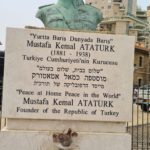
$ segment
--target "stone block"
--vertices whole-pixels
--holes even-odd
[[[62,131],[67,128],[67,129],[70,128],[76,131],[81,132],[95,132],[115,133],[125,133],[126,131],[126,123],[124,122],[102,122],[78,121],[74,121],[56,120],[42,120],[36,119],[38,120],[32,119],[6,119],[6,121],[5,123],[3,118],[3,125],[2,130],[17,130],[42,131]]]
[[[15,131],[11,132],[10,131],[8,132],[0,132],[0,150],[60,150],[58,147],[58,145],[53,143],[53,141],[52,137],[53,133],[51,132],[19,132]],[[130,135],[125,133],[121,134],[103,133],[85,133],[81,132],[83,133],[78,133],[78,135],[76,139],[73,144],[72,150],[99,150],[131,150],[131,137]],[[61,149],[64,150],[71,150],[71,149],[67,148]]]

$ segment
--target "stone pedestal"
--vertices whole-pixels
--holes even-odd
[[[11,131],[7,132],[0,132],[0,150],[60,150],[57,148],[57,144],[53,143],[53,141],[52,137],[53,133],[51,132],[28,132],[22,131],[18,132]],[[74,141],[74,146],[73,144],[72,150],[130,150],[131,148],[131,139],[130,135],[126,134],[121,134],[123,133],[118,134],[104,133],[93,133],[81,132],[78,134],[78,138]]]
[[[131,150],[131,136],[126,133],[126,122],[131,121],[132,115],[132,86],[134,47],[134,38],[126,36],[102,35],[97,32],[89,32],[65,31],[29,29],[19,29],[9,28],[7,31],[7,45],[5,55],[5,68],[3,96],[2,121],[0,136],[0,150]],[[72,130],[74,132],[68,132]]]

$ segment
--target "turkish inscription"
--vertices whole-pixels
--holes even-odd
[[[127,112],[131,112],[132,90],[132,80],[134,44],[134,37],[121,36],[105,35],[97,33],[76,32],[68,31],[45,30],[23,29],[15,29],[9,28],[7,31],[7,43],[5,65],[3,113],[3,117],[10,118],[56,119],[69,120],[83,120],[106,121],[127,121],[131,119],[131,114]]]

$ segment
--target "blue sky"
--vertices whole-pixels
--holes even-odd
[[[39,19],[35,18],[35,15],[38,9],[38,7],[46,4],[55,3],[57,0],[19,0],[1,0],[0,9],[0,40],[3,44],[4,45],[0,46],[0,49],[3,50],[5,46],[5,42],[6,28],[9,27],[14,27],[23,28],[27,25],[34,26],[43,27],[43,25],[41,21]],[[138,5],[142,6],[140,7],[146,10],[147,5],[150,5],[150,1],[148,0],[136,0],[138,1]]]
[[[137,1],[138,7],[139,5],[142,9],[146,10],[148,5],[150,5],[150,0],[137,0]]]

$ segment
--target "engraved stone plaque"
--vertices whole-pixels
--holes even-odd
[[[51,30],[33,29],[27,29],[7,28],[7,39],[5,55],[4,89],[2,114],[4,118],[45,119],[68,120],[102,121],[130,121],[131,119],[133,71],[134,47],[134,37],[119,35],[107,35],[96,32],[86,32],[64,31]]]

